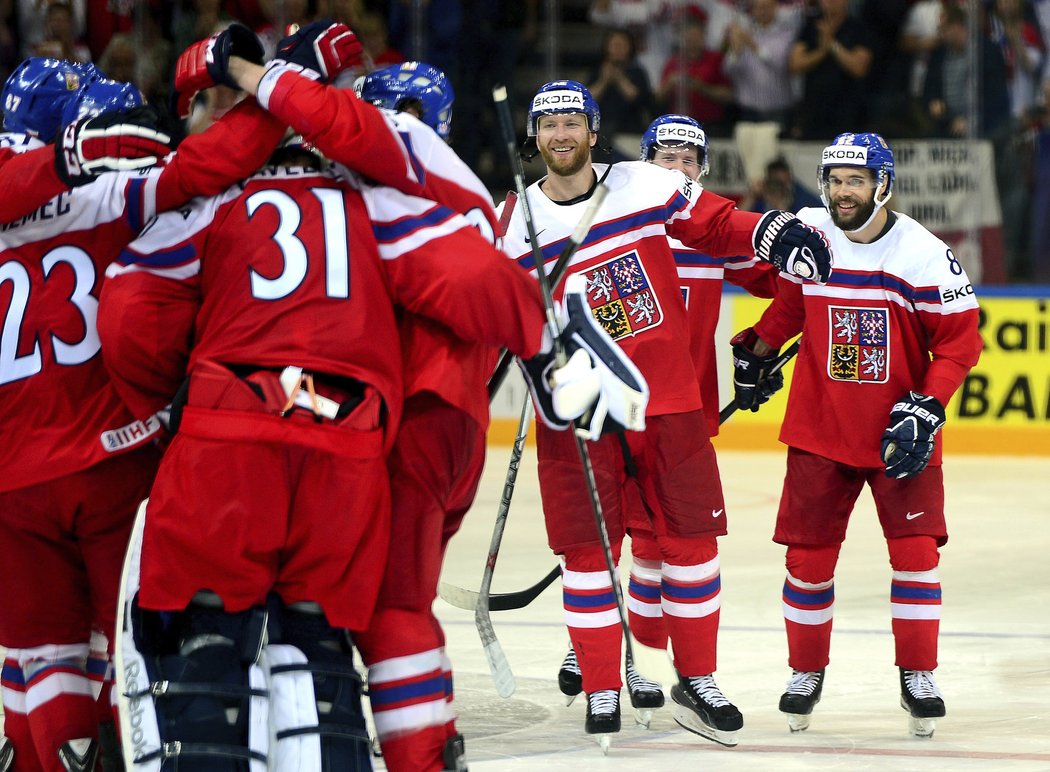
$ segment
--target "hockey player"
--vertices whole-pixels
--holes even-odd
[[[536,268],[535,253],[545,262],[555,259],[599,181],[606,183],[610,192],[588,237],[575,256],[569,270],[586,278],[593,313],[629,353],[653,388],[645,432],[628,439],[643,494],[655,503],[653,528],[660,546],[663,606],[680,679],[672,688],[676,718],[686,729],[732,746],[743,719],[714,683],[719,580],[716,536],[726,533],[725,509],[713,448],[708,438],[695,371],[689,355],[687,320],[668,235],[716,257],[751,254],[795,273],[826,282],[832,257],[823,235],[786,213],[753,214],[736,211],[731,201],[712,194],[682,174],[642,162],[623,162],[609,166],[592,164],[591,149],[597,141],[600,111],[587,89],[576,81],[555,81],[540,87],[529,108],[527,129],[546,165],[548,175],[528,188],[537,242],[532,245],[519,205],[510,214],[504,249],[526,269]],[[588,697],[586,732],[598,735],[620,730],[620,631],[610,578],[581,481],[582,471],[573,442],[540,426],[537,431],[540,485],[550,546],[562,559],[566,619]],[[618,438],[610,437],[593,444],[591,454],[616,560],[624,531],[620,495],[626,477]]]
[[[6,135],[2,144],[25,152],[18,156],[0,154],[0,177],[6,190],[22,186],[17,199],[5,195],[2,210],[13,218],[0,227],[0,265],[9,291],[5,299],[4,357],[0,358],[0,401],[4,418],[21,439],[0,448],[5,473],[0,498],[7,552],[0,564],[0,579],[6,589],[0,607],[0,641],[7,649],[3,670],[4,730],[13,747],[15,770],[95,769],[98,752],[96,697],[108,672],[121,561],[136,508],[147,493],[159,458],[151,440],[160,428],[157,419],[137,421],[122,404],[102,366],[95,314],[104,269],[156,211],[180,205],[194,195],[218,192],[264,161],[285,129],[251,102],[238,107],[207,132],[187,140],[163,168],[98,175],[103,171],[140,166],[168,153],[167,137],[157,130],[155,116],[144,108],[121,114],[112,110],[142,103],[134,87],[100,79],[100,74],[53,60],[28,60],[9,80],[4,88],[5,124],[57,142],[47,147],[24,135]],[[35,175],[22,177],[30,161]],[[16,206],[30,211],[11,215]]]
[[[356,770],[369,768],[369,754],[346,630],[366,630],[384,574],[389,526],[386,454],[394,443],[402,414],[403,364],[394,304],[447,325],[468,339],[550,360],[544,312],[534,283],[514,267],[461,216],[432,202],[361,183],[341,166],[325,171],[288,159],[222,194],[158,218],[111,269],[99,315],[107,364],[128,387],[142,382],[146,399],[157,381],[150,351],[165,373],[184,368],[189,377],[176,434],[162,461],[145,516],[137,590],[128,596],[123,639],[129,727],[133,716],[144,740],[127,743],[126,761],[137,769],[158,758],[204,770],[235,770],[248,756],[278,769]],[[598,398],[588,357],[636,372],[590,315],[581,293],[567,298],[568,351],[584,346],[553,376],[561,392],[538,383],[550,405],[575,404],[574,410],[539,405],[546,419],[564,426]],[[620,422],[646,401],[641,375],[628,395],[610,375],[602,388]],[[250,728],[266,721],[261,698],[268,697],[270,745]],[[459,272],[453,256],[472,267]]]
[[[950,248],[911,218],[885,207],[893,192],[895,158],[880,134],[841,134],[823,151],[818,180],[825,209],[801,209],[799,218],[828,234],[837,259],[834,278],[818,292],[782,273],[777,297],[755,325],[734,337],[736,399],[741,409],[753,406],[753,372],[761,371],[784,342],[801,331],[803,335],[780,438],[788,447],[786,478],[773,539],[787,547],[783,606],[792,674],[779,706],[793,731],[806,729],[822,691],[829,655],[834,599],[834,571],[852,508],[865,482],[872,490],[891,563],[890,606],[902,705],[910,714],[913,734],[932,736],[935,719],[946,714],[943,699],[934,679],[941,600],[937,549],[947,541],[940,448],[935,440],[945,421],[945,406],[979,358],[978,305],[966,273]]]
[[[388,562],[377,609],[368,627],[354,636],[369,671],[369,695],[386,766],[392,770],[435,770],[455,766],[454,756],[462,754],[462,740],[455,732],[451,664],[444,652],[444,635],[432,609],[444,550],[474,498],[484,461],[485,433],[489,418],[485,379],[491,371],[495,350],[463,341],[435,321],[404,312],[398,319],[404,349],[405,395],[404,417],[389,461],[392,489],[392,542],[397,545]],[[409,62],[372,73],[358,81],[361,99],[394,112],[383,112],[395,137],[404,138],[404,178],[393,180],[397,164],[386,163],[386,181],[410,192],[417,192],[467,217],[490,241],[497,223],[487,189],[446,144],[452,105],[452,90],[441,71],[423,63]],[[376,151],[367,143],[355,141],[347,115],[355,115],[365,107],[351,92],[317,85],[297,72],[272,68],[266,71],[239,61],[235,68],[241,88],[260,93],[265,105],[328,158],[359,170],[376,163]],[[410,684],[426,684],[408,703],[402,696]],[[430,463],[434,458],[447,459],[447,464]]]
[[[690,353],[698,379],[708,432],[712,438],[719,433],[718,404],[718,377],[715,353],[715,336],[724,279],[758,297],[772,298],[775,292],[777,271],[771,264],[757,260],[754,256],[712,257],[670,238],[669,242],[676,262],[679,284],[685,302],[690,336]],[[645,509],[655,502],[645,502],[637,480],[629,471],[622,496],[632,557],[627,606],[630,628],[636,640],[649,647],[664,650],[667,646],[667,628],[664,622],[660,595],[662,555],[651,529],[652,518]],[[708,146],[705,130],[694,118],[678,114],[667,114],[654,119],[641,138],[639,159],[667,169],[677,169],[698,184],[708,172]],[[647,725],[646,710],[662,705],[663,697],[657,685],[629,667],[625,672],[633,706],[643,711],[640,720]],[[575,651],[570,649],[559,674],[559,685],[567,696],[576,696],[582,687]],[[764,393],[772,393],[782,386],[783,376],[778,373],[764,387]],[[629,450],[624,449],[625,463],[629,470],[634,466]]]

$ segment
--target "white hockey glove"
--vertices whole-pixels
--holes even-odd
[[[885,464],[887,477],[899,479],[917,475],[924,471],[934,451],[936,436],[946,421],[945,410],[936,398],[910,391],[894,405],[890,414],[890,422],[881,439],[881,455]]]
[[[829,242],[820,230],[806,224],[787,211],[773,210],[764,214],[756,226],[752,238],[756,257],[775,266],[778,270],[823,284],[829,280],[832,270],[833,259]]]
[[[573,275],[566,281],[564,299],[560,309],[562,331],[559,337],[569,359],[560,369],[554,364],[553,345],[544,346],[544,352],[527,361],[519,361],[537,408],[537,412],[546,425],[557,430],[568,428],[573,421],[579,434],[594,442],[604,434],[623,430],[642,431],[645,427],[645,411],[649,396],[648,385],[638,369],[608,335],[592,314],[586,296],[586,282],[582,276]]]

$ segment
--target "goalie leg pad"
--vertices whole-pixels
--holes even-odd
[[[330,626],[320,609],[313,604],[297,604],[282,610],[279,639],[282,643],[266,645],[261,660],[271,695],[271,741],[277,769],[315,769],[324,772],[363,772],[371,769],[371,745],[366,727],[362,703],[361,679],[354,666],[352,650],[348,634]]]
[[[174,613],[143,610],[137,604],[143,527],[146,519],[145,504],[140,509],[129,543],[121,584],[118,637],[115,655],[122,743],[126,768],[133,772],[161,772],[188,768],[201,772],[264,772],[267,768],[267,697],[261,669],[256,665],[269,614],[265,608],[255,608],[234,615],[223,612],[217,596],[200,592],[187,609]]]

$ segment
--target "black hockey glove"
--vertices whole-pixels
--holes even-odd
[[[327,83],[345,69],[362,64],[364,49],[357,37],[346,25],[324,19],[307,25],[281,40],[278,44],[272,64],[292,65],[307,77]]]
[[[760,356],[754,353],[753,348],[758,339],[752,328],[748,328],[734,336],[731,341],[734,361],[734,380],[735,400],[739,409],[757,412],[760,406],[769,400],[771,396],[784,386],[784,377],[781,370],[770,371],[780,352],[775,351],[765,356]]]
[[[241,23],[233,23],[223,30],[190,46],[179,57],[175,66],[173,97],[176,113],[181,118],[189,115],[193,96],[200,91],[215,85],[225,85],[237,90],[241,87],[230,77],[229,68],[230,59],[236,56],[256,64],[262,64],[264,51],[261,43],[253,31]]]
[[[574,274],[566,281],[561,313],[562,331],[559,338],[569,359],[560,369],[555,364],[552,344],[546,347],[544,352],[526,361],[519,361],[540,417],[552,429],[564,429],[574,422],[580,435],[595,442],[602,434],[625,430],[644,431],[645,411],[649,395],[648,385],[638,369],[609,336],[593,316],[585,292],[585,278]]]
[[[936,436],[943,426],[946,419],[945,410],[936,398],[911,391],[894,405],[890,414],[890,422],[881,439],[881,456],[886,465],[886,477],[899,479],[917,475],[925,469],[934,451]]]
[[[56,158],[56,170],[61,180],[71,187],[90,183],[102,172],[139,169],[154,165],[174,149],[170,136],[161,130],[157,113],[150,106],[140,106],[127,111],[108,112],[76,121],[65,128],[55,144]]]
[[[775,266],[779,270],[822,284],[826,283],[831,276],[833,259],[829,243],[821,231],[801,222],[795,215],[785,211],[773,210],[765,213],[758,223],[753,234],[753,241],[756,257]]]

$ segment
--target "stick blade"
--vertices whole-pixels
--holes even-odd
[[[438,592],[439,597],[454,607],[470,611],[476,611],[479,596],[478,592],[459,587],[443,581],[439,583]]]
[[[511,697],[516,689],[516,681],[504,652],[498,640],[493,639],[484,646],[485,653],[496,688],[497,694],[504,699]]]

